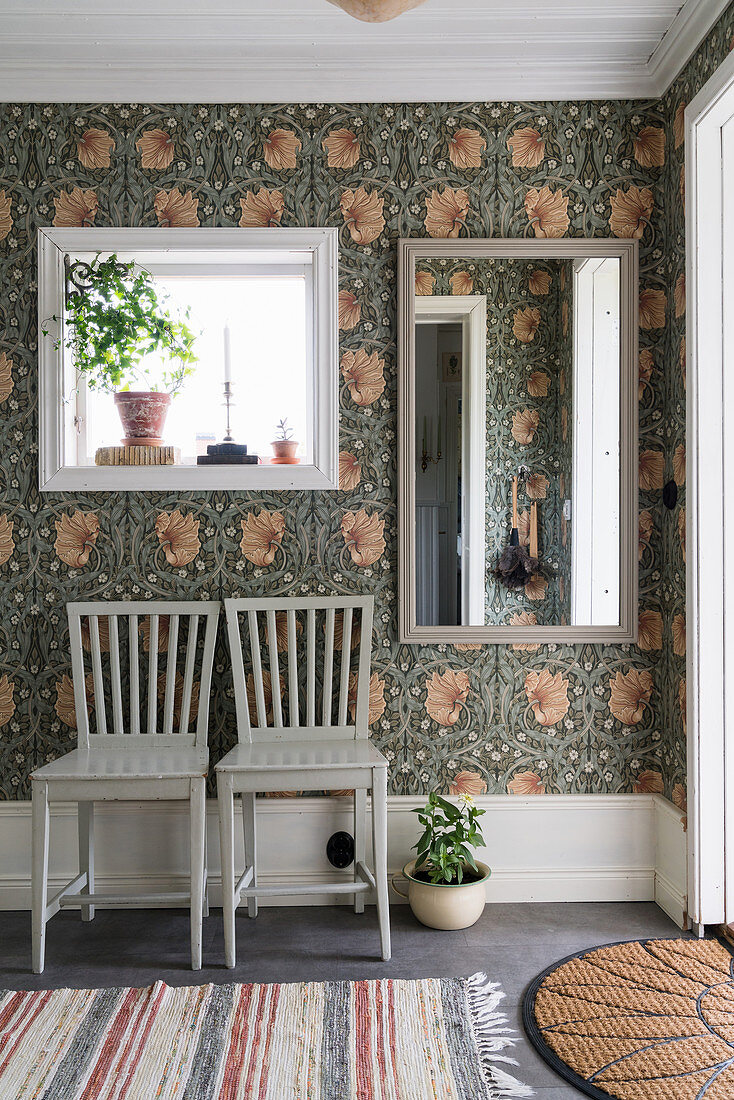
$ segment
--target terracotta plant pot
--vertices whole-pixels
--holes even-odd
[[[166,419],[172,399],[169,393],[150,391],[126,391],[114,393],[114,400],[120,416],[124,437],[121,441],[124,446],[159,446],[163,444],[163,433]]]
[[[299,445],[299,441],[290,440],[276,440],[271,442],[274,456],[272,460],[274,464],[298,464],[300,460],[295,453]]]
[[[490,868],[477,860],[477,866],[482,876],[479,880],[459,885],[444,884],[435,885],[414,877],[415,863],[414,859],[403,867],[403,875],[408,883],[408,894],[397,888],[395,877],[392,884],[397,893],[408,899],[411,909],[418,920],[428,927],[444,930],[463,929],[475,924],[483,912],[486,900],[486,882],[491,873]]]

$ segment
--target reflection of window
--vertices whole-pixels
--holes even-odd
[[[164,432],[165,442],[180,452],[180,465],[112,468],[94,465],[97,448],[119,445],[123,434],[113,395],[88,385],[75,369],[70,351],[58,343],[58,330],[41,339],[41,486],[50,489],[98,488],[335,487],[337,458],[336,241],[334,230],[86,230],[40,231],[41,317],[63,314],[65,264],[114,253],[121,262],[133,261],[150,274],[172,317],[189,310],[188,324],[195,334],[196,367],[172,401]],[[260,465],[197,466],[196,457],[225,436],[225,325],[229,330],[232,400],[230,421],[232,438],[260,457]],[[286,420],[297,444],[297,463],[272,464],[272,443],[279,421]],[[166,364],[161,354],[146,357],[147,384],[129,388],[156,389]]]

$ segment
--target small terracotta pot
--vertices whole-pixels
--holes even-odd
[[[124,437],[121,441],[124,446],[159,446],[163,444],[163,433],[166,419],[172,400],[170,393],[150,391],[126,391],[114,393],[114,400],[120,416]]]
[[[414,877],[415,863],[414,859],[403,867],[403,875],[408,882],[408,895],[397,887],[394,876],[393,887],[401,896],[406,897],[416,918],[426,926],[443,930],[453,930],[466,928],[476,923],[484,910],[486,899],[486,882],[491,873],[490,868],[477,860],[477,867],[482,875],[481,879],[470,883],[434,885]]]
[[[296,455],[296,451],[299,445],[299,440],[276,440],[271,442],[271,446],[274,454],[273,462],[277,464],[297,464],[300,460]]]

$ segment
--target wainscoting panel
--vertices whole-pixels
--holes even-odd
[[[659,795],[572,795],[521,797],[498,795],[476,799],[487,812],[481,820],[487,847],[481,856],[494,870],[486,891],[489,902],[656,901],[682,926],[686,911],[684,815]],[[188,818],[183,803],[99,803],[96,812],[97,888],[115,892],[181,889],[188,872]],[[341,881],[346,873],[333,870],[325,856],[326,841],[335,830],[352,828],[349,800],[341,798],[261,799],[258,804],[258,853],[261,883]],[[30,907],[31,802],[0,803],[0,909],[25,909]],[[57,889],[76,874],[76,807],[56,803],[51,812],[50,890]],[[415,809],[423,800],[409,795],[389,798],[389,868],[395,874],[409,858],[418,833]],[[208,804],[208,846],[211,904],[220,905],[219,849],[216,802]],[[311,899],[311,904],[334,904],[337,899],[326,892]],[[277,898],[277,904],[304,904],[303,898]],[[236,830],[238,866],[242,862],[241,833]]]

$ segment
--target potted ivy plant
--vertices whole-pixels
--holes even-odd
[[[433,791],[424,808],[414,810],[424,831],[415,846],[418,856],[403,867],[403,875],[408,883],[408,891],[405,895],[393,879],[393,886],[401,896],[407,897],[414,915],[422,923],[430,927],[444,930],[466,928],[476,923],[483,911],[486,899],[485,884],[491,873],[490,868],[474,858],[474,849],[484,843],[477,819],[486,812],[477,807],[469,794],[460,794],[457,805]]]
[[[63,344],[71,353],[76,370],[85,378],[88,387],[113,394],[124,432],[123,445],[162,445],[165,421],[174,395],[179,391],[197,359],[194,353],[195,336],[187,323],[189,310],[184,311],[184,317],[172,316],[167,306],[167,295],[158,288],[152,275],[134,262],[120,261],[115,253],[105,258],[98,254],[90,263],[75,264],[67,295],[63,337],[56,342],[57,349]],[[156,379],[145,359],[153,354],[162,354],[167,363]]]
[[[276,439],[270,442],[274,456],[272,460],[274,464],[297,464],[300,460],[295,454],[299,445],[299,441],[293,439],[293,430],[289,428],[287,418],[282,418],[276,426]]]

